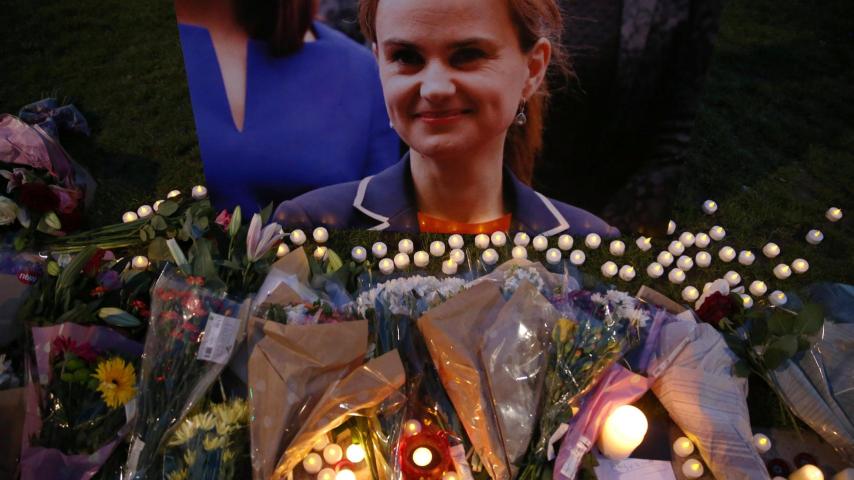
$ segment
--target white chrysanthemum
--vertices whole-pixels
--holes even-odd
[[[593,293],[590,298],[592,302],[597,303],[595,304],[603,305],[607,302],[605,298],[605,297],[598,293]]]
[[[465,281],[458,278],[439,279],[435,277],[415,276],[406,278],[397,278],[382,283],[358,296],[351,306],[355,308],[360,315],[364,316],[369,309],[374,308],[378,299],[395,314],[411,314],[414,301],[420,298],[424,298],[428,305],[433,305],[457,293],[465,287]]]
[[[535,268],[527,267],[529,268],[514,266],[505,272],[504,284],[502,290],[505,296],[511,296],[521,286],[523,282],[530,282],[537,290],[542,292],[545,286],[545,283],[540,274]]]
[[[608,290],[606,294],[606,299],[610,302],[616,304],[633,303],[634,298],[624,292],[617,290]]]

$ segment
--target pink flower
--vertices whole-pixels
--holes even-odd
[[[247,259],[251,262],[256,262],[261,258],[285,236],[281,226],[277,223],[273,223],[261,228],[261,216],[256,213],[251,220],[247,234],[246,245],[246,251]]]
[[[215,220],[215,223],[224,229],[227,229],[230,223],[232,217],[230,213],[224,208],[217,216]]]
[[[65,188],[55,185],[50,185],[49,187],[59,201],[58,209],[60,213],[67,214],[71,213],[76,209],[79,202],[82,197],[82,193],[78,190]]]

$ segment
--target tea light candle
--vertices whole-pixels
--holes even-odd
[[[667,235],[672,235],[675,231],[677,227],[676,223],[672,220],[671,219],[668,223],[667,231]]]
[[[622,256],[625,251],[625,243],[620,240],[615,240],[610,243],[609,248],[609,252],[614,256]]]
[[[401,252],[394,256],[393,260],[395,267],[399,270],[404,270],[409,267],[410,263],[410,258],[408,254]]]
[[[411,419],[404,423],[404,435],[408,437],[411,436],[416,435],[422,431],[422,425],[417,419]]]
[[[197,200],[201,200],[207,197],[208,191],[206,187],[201,185],[195,185],[191,190],[191,195],[193,199]]]
[[[583,251],[575,249],[577,250],[572,251],[570,255],[570,262],[574,265],[579,266],[585,263],[586,255]]]
[[[429,251],[432,256],[438,257],[443,256],[446,250],[445,244],[442,242],[437,240],[430,243]]]
[[[125,212],[122,216],[122,222],[125,223],[130,223],[135,221],[139,219],[139,218],[136,212],[128,211],[129,212]]]
[[[141,256],[136,256],[132,258],[131,264],[133,269],[139,270],[143,270],[147,269],[150,263],[147,257],[139,255]]]
[[[560,262],[562,258],[562,254],[560,250],[556,248],[549,248],[546,253],[546,261],[551,265],[555,265]]]
[[[363,262],[366,258],[366,249],[361,246],[355,246],[351,251],[351,256],[354,261],[358,263]]]
[[[824,480],[823,472],[817,467],[811,464],[807,464],[802,467],[794,472],[789,476],[789,480]]]
[[[762,252],[767,258],[772,259],[778,256],[781,251],[779,246],[772,242],[770,242],[763,246]]]
[[[715,201],[711,200],[707,200],[703,202],[702,208],[703,212],[709,215],[713,214],[717,211],[718,207],[718,206]]]
[[[832,207],[827,210],[825,215],[828,220],[832,222],[835,222],[839,220],[844,216],[842,210],[836,207]]]
[[[611,261],[606,261],[608,262],[603,263],[600,269],[603,276],[609,278],[615,276],[618,272],[618,268],[615,263]]]
[[[372,245],[372,253],[374,257],[378,258],[382,258],[386,256],[388,252],[388,249],[386,244],[382,242],[378,241]]]
[[[700,297],[700,292],[695,287],[691,286],[687,286],[681,292],[683,300],[687,302],[694,302]]]
[[[329,234],[326,228],[322,227],[318,227],[314,229],[312,233],[314,241],[318,243],[324,243],[329,239]]]
[[[736,252],[732,247],[728,246],[724,246],[719,250],[718,255],[721,261],[727,263],[732,261],[736,256]]]
[[[682,468],[682,472],[685,477],[690,479],[694,479],[699,478],[703,475],[704,471],[704,467],[698,460],[694,459],[689,459],[683,464]]]
[[[704,233],[705,232],[700,232],[695,235],[695,240],[694,245],[698,248],[702,249],[707,247],[710,243],[711,239],[708,234]]]
[[[709,266],[712,260],[712,256],[708,252],[704,251],[700,251],[695,255],[695,259],[696,265],[702,268],[705,268]]]
[[[781,306],[787,303],[787,297],[783,291],[776,290],[769,295],[769,301],[772,305],[777,306]]]
[[[356,480],[357,477],[353,471],[347,468],[343,468],[337,472],[335,476],[335,480]]]
[[[649,251],[652,247],[651,238],[642,236],[637,238],[635,242],[638,248],[642,251]]]
[[[167,193],[167,199],[171,199],[179,197],[181,194],[182,193],[178,190],[171,190],[171,191]]]
[[[418,447],[413,451],[412,456],[412,460],[414,464],[420,467],[424,467],[429,466],[433,459],[433,456],[431,450],[425,447]]]
[[[336,464],[342,460],[343,456],[343,450],[338,444],[332,443],[323,448],[323,458],[326,463],[332,465]]]
[[[642,411],[632,405],[622,405],[613,410],[605,420],[601,430],[599,441],[600,451],[607,457],[613,460],[619,460],[626,459],[641,443],[648,429],[648,421]]]
[[[307,239],[305,233],[299,229],[295,229],[290,233],[289,238],[292,243],[297,246],[303,245]]]
[[[318,246],[313,253],[314,258],[318,260],[319,261],[323,261],[326,257],[328,250],[326,247],[322,246]]]
[[[316,474],[322,469],[323,465],[323,461],[320,455],[316,453],[309,453],[304,459],[302,463],[303,468],[307,473],[312,474]]]
[[[481,258],[485,264],[490,265],[494,265],[498,260],[499,256],[496,250],[489,248],[482,253]]]
[[[402,253],[408,254],[412,254],[414,250],[414,244],[411,239],[406,238],[398,241],[398,251]]]
[[[313,444],[312,449],[317,452],[322,452],[325,447],[330,443],[328,436],[324,434]]]
[[[664,271],[664,267],[660,263],[656,262],[651,262],[653,263],[649,264],[646,270],[647,274],[650,278],[660,278]]]
[[[724,239],[726,235],[726,232],[724,228],[720,226],[714,226],[709,230],[709,235],[712,239],[716,241],[720,241]]]
[[[684,232],[679,236],[679,241],[683,244],[685,248],[691,248],[695,243],[695,237],[693,233],[689,232]]]
[[[739,273],[734,271],[728,271],[723,277],[729,284],[731,288],[737,285],[741,282],[741,277]]]
[[[686,457],[692,454],[694,450],[694,445],[689,438],[683,436],[676,439],[673,445],[673,449],[677,456],[682,457]]]
[[[753,442],[755,447],[760,454],[766,453],[772,447],[769,437],[760,433],[758,433],[753,436]]]
[[[277,258],[280,258],[286,255],[290,252],[288,245],[283,242],[278,245],[276,253]]]
[[[477,248],[483,250],[489,248],[490,242],[490,237],[487,235],[482,233],[475,236],[474,243]]]
[[[674,240],[668,245],[668,250],[672,255],[676,256],[681,255],[685,252],[685,247],[682,242],[678,240]]]
[[[450,252],[449,257],[457,263],[458,265],[463,263],[465,260],[465,254],[462,249],[456,248]]]
[[[545,251],[548,247],[548,239],[542,235],[538,235],[534,238],[532,243],[535,250],[540,252]]]
[[[806,241],[813,245],[818,245],[823,240],[824,236],[822,232],[818,230],[814,229],[810,230],[806,236]]]
[[[774,267],[773,272],[776,278],[783,280],[791,277],[792,269],[786,264],[781,263]]]
[[[512,248],[511,254],[512,258],[517,259],[526,259],[527,257],[527,250],[524,246],[520,246],[518,245]]]
[[[573,237],[567,234],[562,234],[558,239],[558,248],[564,251],[568,251],[573,247],[574,241]]]
[[[752,295],[759,297],[764,295],[767,291],[767,285],[763,282],[759,280],[754,280],[749,286],[749,290]]]
[[[753,306],[754,302],[751,296],[743,293],[738,295],[740,296],[744,308],[747,309],[751,308]]]
[[[456,472],[448,471],[442,473],[442,480],[459,480],[459,477]]]
[[[327,467],[321,470],[317,475],[316,480],[335,480],[336,474],[335,470]]]
[[[657,262],[665,267],[669,267],[673,263],[674,259],[673,255],[667,251],[661,251],[657,257]]]
[[[155,212],[159,211],[159,209],[160,205],[165,201],[163,200],[158,200],[154,202],[152,206]]]
[[[601,244],[601,236],[595,233],[589,233],[585,238],[585,245],[590,249],[597,249]]]
[[[138,217],[142,219],[146,219],[152,216],[154,212],[152,207],[148,205],[143,205],[138,208],[137,213]]]
[[[680,284],[684,281],[686,277],[685,272],[677,267],[670,270],[668,274],[668,280],[672,283],[676,284]]]
[[[806,260],[801,258],[797,258],[792,262],[791,266],[793,271],[798,274],[802,274],[809,270],[809,264]]]
[[[490,237],[492,244],[496,247],[501,247],[505,245],[507,239],[504,233],[500,231],[495,231],[497,232],[492,233],[491,238]]]
[[[527,246],[530,242],[530,238],[528,234],[524,232],[518,232],[514,237],[514,244],[518,246]]]
[[[413,257],[414,263],[416,267],[422,268],[426,267],[429,263],[429,258],[430,258],[429,254],[425,251],[422,250],[415,253]]]
[[[694,265],[693,259],[689,256],[684,255],[680,256],[676,263],[678,268],[686,272],[691,270]]]
[[[739,263],[743,265],[748,266],[753,264],[755,260],[755,255],[751,251],[747,250],[743,250],[738,254],[738,259]]]
[[[379,261],[378,265],[379,269],[382,274],[387,275],[391,274],[394,270],[395,266],[393,260],[388,258],[384,258]]]
[[[448,241],[448,245],[453,249],[461,249],[464,245],[464,241],[462,236],[458,234],[454,234],[449,237]]]
[[[365,459],[366,454],[365,450],[363,446],[359,444],[352,444],[347,447],[345,454],[347,460],[354,464],[357,464],[361,462]]]
[[[449,259],[442,262],[442,272],[446,275],[454,275],[457,271],[458,265],[453,259]]]
[[[633,280],[636,276],[636,272],[634,268],[630,265],[623,265],[619,271],[619,277],[624,281],[629,282]]]

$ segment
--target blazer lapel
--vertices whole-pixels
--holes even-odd
[[[550,199],[526,185],[517,179],[509,169],[505,168],[504,174],[507,179],[504,186],[509,190],[507,198],[514,206],[511,230],[522,231],[549,236],[568,231],[569,223]]]
[[[353,200],[353,207],[367,218],[369,224],[374,224],[367,229],[379,231],[389,230],[404,232],[418,232],[418,226],[409,162],[408,152],[398,163],[373,176],[364,178],[359,182],[356,194]]]

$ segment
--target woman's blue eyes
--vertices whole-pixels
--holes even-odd
[[[465,48],[454,52],[451,56],[450,63],[455,66],[460,66],[480,59],[486,56],[482,50],[474,48]],[[420,54],[412,50],[398,50],[392,54],[391,58],[393,62],[406,66],[417,66],[423,64],[424,60]]]

